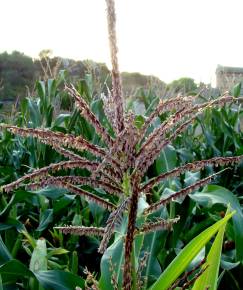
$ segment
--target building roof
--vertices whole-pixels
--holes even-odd
[[[236,67],[224,66],[218,65],[216,70],[216,74],[221,72],[230,73],[243,73],[243,67]]]

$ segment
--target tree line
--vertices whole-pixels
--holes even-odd
[[[22,98],[27,96],[33,92],[34,86],[36,80],[46,80],[52,78],[56,78],[60,70],[66,70],[72,82],[82,79],[88,73],[92,74],[93,79],[97,80],[97,87],[101,84],[105,84],[107,88],[111,88],[110,72],[105,63],[98,63],[91,60],[76,61],[71,59],[65,59],[60,57],[52,56],[51,50],[42,50],[39,54],[39,59],[34,59],[18,51],[14,51],[11,53],[4,52],[0,54],[0,101],[13,101],[18,98]],[[134,73],[122,72],[122,78],[125,97],[135,93],[135,91],[138,87],[146,89],[152,87],[159,92],[166,92],[186,94],[196,92],[203,84],[196,84],[192,78],[181,78],[172,82],[167,84],[154,76],[148,76],[138,73]],[[104,88],[100,88],[96,87],[97,91],[103,90]]]

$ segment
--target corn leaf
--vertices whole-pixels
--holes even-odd
[[[178,255],[170,264],[161,275],[156,282],[150,289],[153,290],[165,290],[169,288],[172,284],[184,271],[193,259],[207,243],[219,230],[222,227],[226,224],[229,219],[233,216],[234,212],[228,214],[221,220],[217,222],[205,230],[191,241]]]
[[[238,198],[230,191],[223,187],[217,185],[213,185],[209,184],[200,192],[196,192],[195,194],[189,195],[192,199],[201,205],[209,208],[213,205],[218,203],[226,205],[230,203],[232,209],[236,211],[236,214],[232,218],[235,237],[236,249],[236,256],[239,261],[243,262],[243,246],[242,248],[243,240],[243,215],[241,207]]]
[[[226,224],[223,225],[220,229],[213,243],[209,253],[207,257],[206,263],[204,264],[203,268],[208,267],[205,271],[196,281],[194,285],[193,290],[202,290],[206,289],[211,290],[216,290],[217,288],[218,275],[219,271],[220,262],[222,246],[224,234],[226,226]]]

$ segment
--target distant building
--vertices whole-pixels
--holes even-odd
[[[242,82],[243,84],[243,67],[231,67],[218,65],[216,71],[216,86],[220,91],[222,93],[226,91],[230,91],[233,86],[237,83]],[[242,84],[241,95],[243,95],[243,86]]]

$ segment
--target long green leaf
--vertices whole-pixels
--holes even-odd
[[[206,289],[211,290],[216,290],[217,288],[218,275],[219,271],[220,262],[222,247],[224,234],[226,226],[226,224],[224,224],[219,230],[217,235],[212,245],[205,264],[203,267],[208,267],[205,271],[196,281],[194,285],[193,290],[202,290]]]
[[[218,203],[226,205],[230,203],[232,209],[236,211],[236,214],[232,217],[235,237],[236,249],[236,253],[237,259],[243,263],[243,246],[242,248],[243,240],[243,215],[240,204],[236,196],[231,192],[225,188],[217,185],[207,185],[201,192],[197,192],[189,196],[198,203],[206,207],[210,207],[214,204]]]
[[[234,212],[227,215],[221,220],[216,223],[205,230],[191,241],[178,255],[170,264],[161,275],[154,285],[151,288],[151,290],[164,290],[168,289],[176,279],[180,276],[190,263],[192,260],[206,244],[216,233],[222,226],[224,226],[234,213]]]

